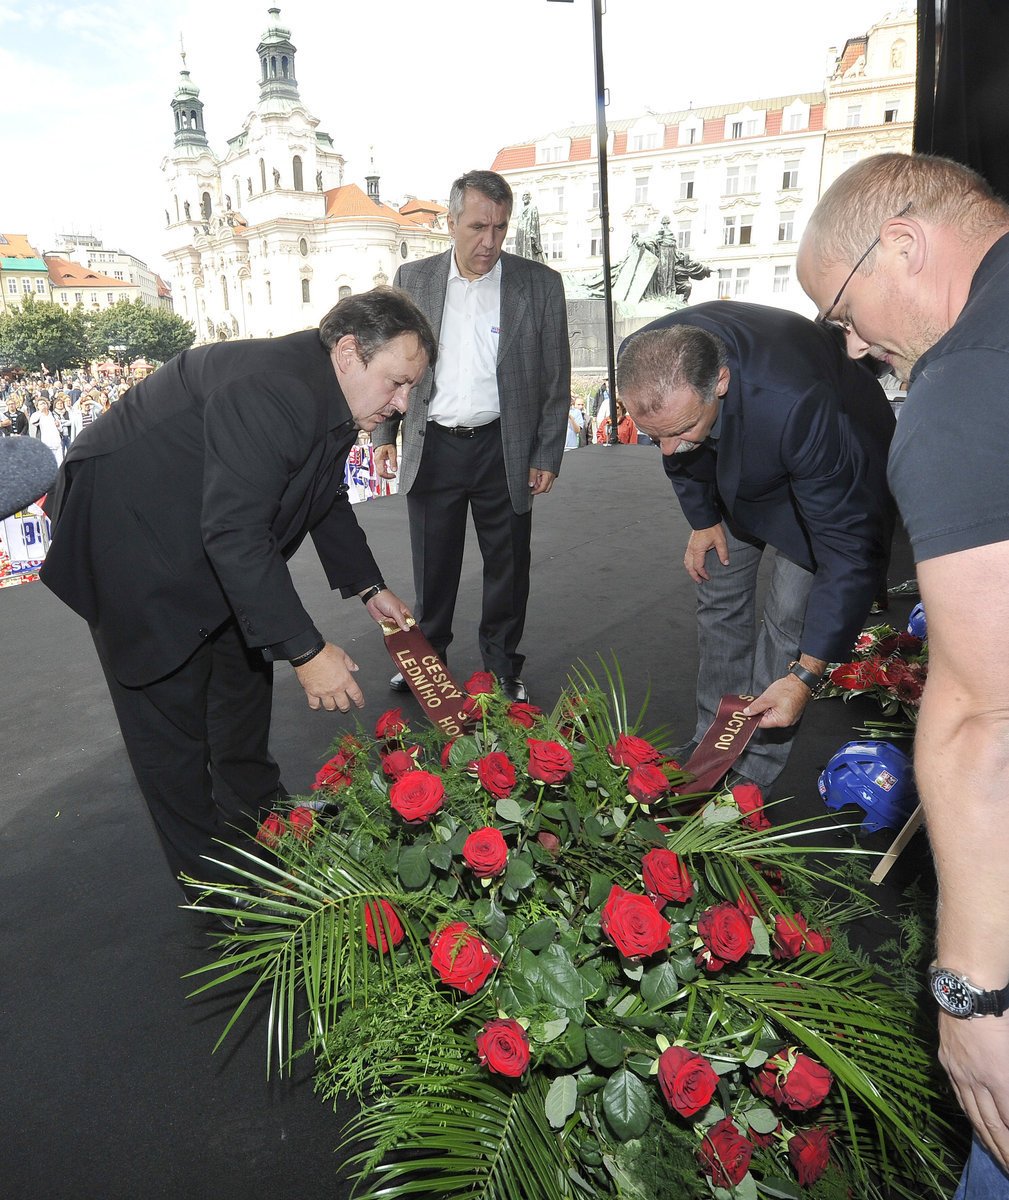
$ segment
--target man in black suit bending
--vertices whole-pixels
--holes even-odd
[[[214,344],[186,351],[155,372],[75,440],[48,501],[55,535],[41,578],[90,625],[134,771],[174,873],[205,880],[221,873],[200,856],[227,860],[227,850],[213,841],[246,842],[232,827],[253,829],[281,792],[279,770],[268,749],[273,662],[286,659],[295,670],[311,709],[346,710],[364,705],[352,658],[318,632],[295,590],[286,562],[310,533],[332,588],[361,597],[374,621],[393,620],[405,629],[408,607],[386,587],[348,500],[343,467],[358,433],[406,410],[410,391],[437,356],[437,347],[426,319],[405,294],[386,287],[340,301],[315,329],[273,339]]]

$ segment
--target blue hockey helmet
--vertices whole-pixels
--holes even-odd
[[[927,625],[925,611],[923,605],[919,602],[913,609],[910,614],[907,629],[908,633],[923,640],[927,638]]]
[[[918,804],[912,765],[908,756],[890,741],[856,741],[847,743],[833,756],[819,776],[818,789],[828,809],[836,810],[848,804],[859,806],[865,813],[862,827],[867,832],[875,832],[884,828],[901,828]]]

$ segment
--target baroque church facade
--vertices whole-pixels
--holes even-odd
[[[345,160],[299,96],[291,31],[280,24],[280,9],[270,8],[269,23],[255,50],[261,67],[257,105],[219,157],[209,144],[200,92],[184,65],[172,104],[175,124],[173,148],[161,163],[167,189],[165,257],[169,264],[176,312],[193,323],[199,341],[272,336],[314,326],[339,298],[391,282],[399,263],[436,254],[449,244],[444,205],[413,199],[397,209],[380,202],[378,176],[373,167],[362,188],[344,179]]]

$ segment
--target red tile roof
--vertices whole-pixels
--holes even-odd
[[[0,257],[11,258],[42,258],[41,254],[31,245],[26,234],[5,233],[0,235],[4,239],[0,244]]]
[[[858,58],[864,56],[866,52],[868,39],[866,35],[848,39],[842,52],[836,71],[837,76],[842,76],[854,65]]]
[[[394,210],[383,203],[376,204],[357,184],[350,183],[324,192],[326,204],[326,219],[340,220],[364,218],[386,218],[401,226],[417,226],[419,222]]]
[[[50,283],[55,287],[128,287],[136,286],[126,281],[116,279],[100,274],[81,264],[52,255],[45,255],[44,259],[49,269]]]
[[[592,158],[592,137],[571,138],[570,149],[568,159],[570,161],[580,161]]]
[[[535,165],[535,147],[532,143],[527,145],[511,146],[499,150],[492,165],[492,169],[496,171],[529,167]]]

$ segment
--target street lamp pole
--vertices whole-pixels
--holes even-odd
[[[592,10],[598,181],[603,269],[603,284],[605,323],[605,346],[610,422],[608,443],[617,444],[616,396],[613,312],[609,224],[607,145],[608,135],[605,113],[607,102],[604,75],[602,36],[602,18],[604,11],[604,0],[590,0]],[[573,0],[548,0],[548,2],[573,2]]]

